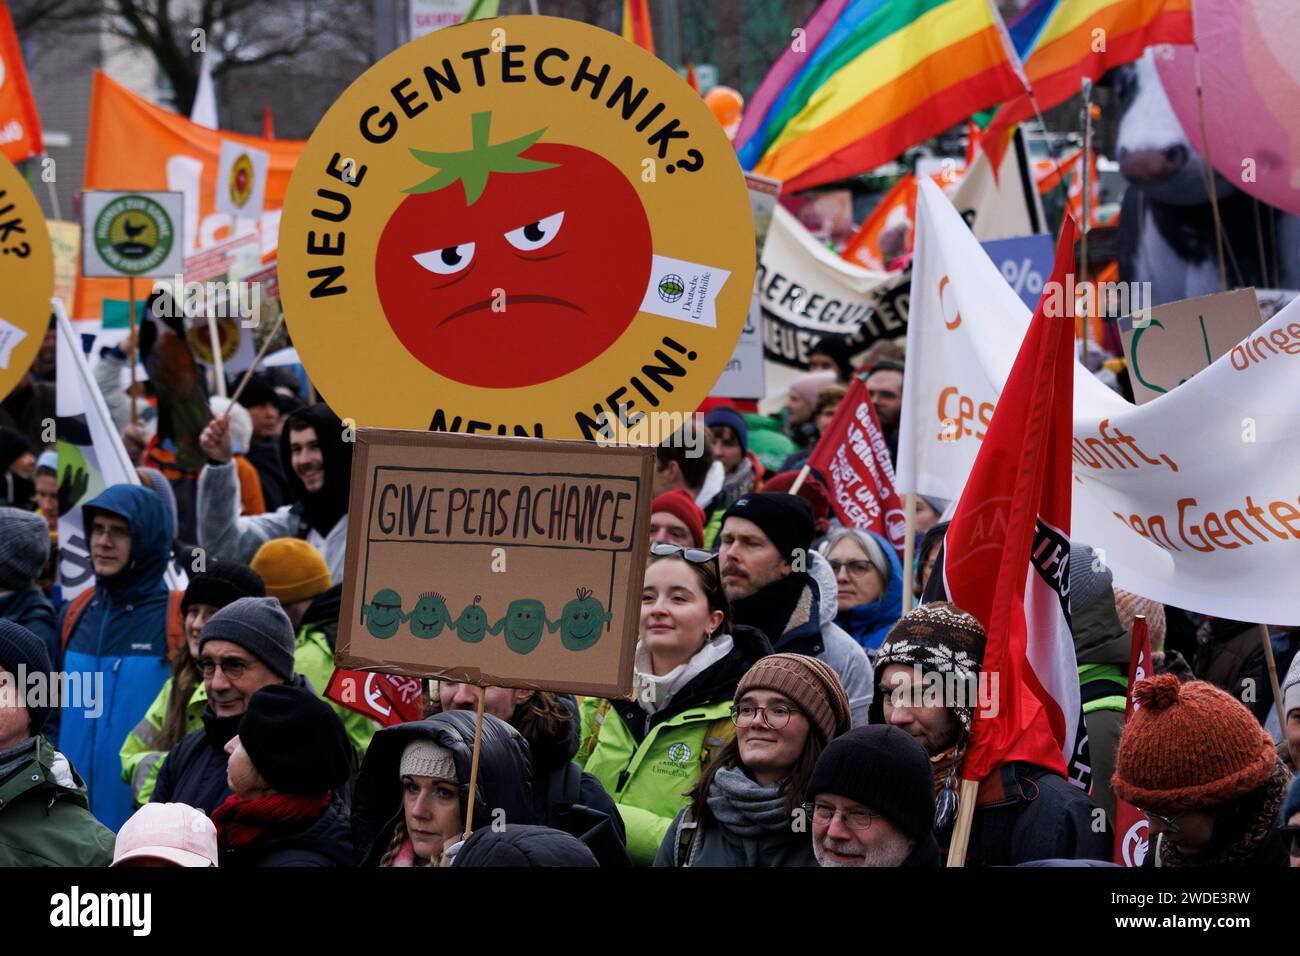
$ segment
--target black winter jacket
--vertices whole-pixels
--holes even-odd
[[[220,868],[279,867],[349,867],[356,864],[350,824],[351,802],[345,787],[334,793],[330,804],[321,816],[307,825],[295,825],[283,830],[272,831],[254,842],[237,847],[224,848],[220,855]]]

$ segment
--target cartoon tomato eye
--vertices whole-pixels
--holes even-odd
[[[506,233],[505,237],[512,246],[522,251],[531,251],[539,249],[550,243],[558,233],[564,217],[564,212],[562,211]]]
[[[412,256],[419,266],[431,272],[446,275],[454,274],[468,267],[473,258],[476,243],[465,243],[460,245],[436,249]]]

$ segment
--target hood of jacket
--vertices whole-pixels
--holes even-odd
[[[110,486],[83,507],[83,519],[88,543],[94,512],[102,512],[122,518],[128,523],[131,535],[131,551],[126,565],[113,576],[96,576],[96,587],[108,589],[119,601],[159,589],[171,555],[174,529],[161,497],[150,489],[138,485],[118,484]]]
[[[467,804],[475,723],[475,714],[465,711],[452,711],[382,729],[373,736],[354,787],[352,818],[353,842],[363,866],[375,866],[389,844],[393,828],[403,812],[402,787],[398,771],[403,750],[413,739],[428,739],[452,752],[460,785],[462,814]],[[491,825],[495,810],[503,811],[506,822],[532,824],[530,756],[527,741],[510,725],[485,713],[482,726],[473,829]]]
[[[315,597],[309,605],[301,621],[300,628],[305,627],[320,631],[325,634],[331,651],[335,651],[341,606],[342,582],[339,582]]]
[[[0,811],[14,804],[21,795],[34,794],[51,806],[55,800],[62,800],[89,811],[89,803],[84,782],[72,767],[67,758],[42,735],[37,735],[22,756],[11,767],[0,784]]]
[[[281,432],[280,447],[281,464],[291,499],[298,503],[304,520],[324,538],[347,511],[349,502],[353,443],[343,441],[343,424],[324,402],[294,411]],[[314,430],[321,449],[324,465],[324,484],[319,492],[309,493],[293,468],[290,447],[291,429],[309,424]]]
[[[889,581],[881,597],[869,604],[856,606],[845,612],[838,612],[838,583],[828,561],[818,553],[816,557],[822,559],[825,570],[830,573],[829,587],[823,576],[817,579],[823,594],[830,594],[836,609],[831,617],[860,644],[874,652],[879,646],[888,630],[900,617],[903,588],[903,573],[902,564],[893,545],[884,536],[866,529],[860,529],[878,543],[890,569]]]
[[[1078,664],[1114,664],[1126,666],[1130,663],[1132,640],[1119,619],[1115,604],[1113,589],[1108,586],[1096,600],[1086,608],[1071,615],[1071,626]]]
[[[476,831],[456,855],[453,867],[594,867],[599,866],[591,850],[580,840],[565,832],[541,826],[507,824],[503,831],[498,832],[491,827]]]

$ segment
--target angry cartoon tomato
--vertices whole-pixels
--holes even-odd
[[[376,286],[385,317],[408,351],[427,367],[457,382],[477,387],[512,388],[533,385],[563,376],[595,359],[618,339],[635,318],[647,287],[652,261],[652,240],[646,212],[633,185],[613,164],[590,150],[571,145],[538,142],[545,129],[500,144],[490,145],[490,112],[472,115],[472,148],[459,152],[411,151],[417,159],[439,171],[410,190],[381,232],[376,255]]]

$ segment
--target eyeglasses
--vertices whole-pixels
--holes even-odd
[[[746,703],[731,707],[731,718],[737,727],[747,727],[753,724],[759,713],[763,714],[765,723],[770,729],[779,730],[786,726],[793,712],[792,708],[785,705],[779,704],[768,707],[761,707]]]
[[[218,666],[229,680],[238,680],[246,673],[248,669],[254,666],[257,662],[237,657],[222,658],[219,662],[209,657],[201,657],[198,662],[198,666],[204,678],[212,678]]]
[[[125,539],[129,539],[131,535],[129,528],[108,525],[94,524],[90,530],[90,537],[92,540],[97,537],[107,537],[112,540],[119,541]]]
[[[1280,829],[1283,843],[1291,857],[1300,857],[1300,826],[1285,826]]]
[[[805,803],[804,808],[806,813],[810,814],[816,821],[829,825],[838,813],[844,825],[849,829],[856,832],[863,832],[869,829],[874,822],[880,815],[867,810],[857,809],[843,811],[824,803]]]
[[[1138,810],[1150,820],[1158,820],[1170,833],[1178,833],[1182,832],[1180,826],[1175,822],[1179,814],[1175,814],[1171,816],[1166,816],[1137,808]]]
[[[714,560],[718,557],[716,553],[701,549],[689,548],[666,542],[653,542],[650,548],[651,555],[661,557],[679,554],[686,560],[692,563],[701,564]]]
[[[853,560],[844,562],[833,560],[828,560],[828,564],[833,572],[837,577],[841,569],[846,569],[851,577],[861,577],[874,568],[870,561],[864,560]]]

